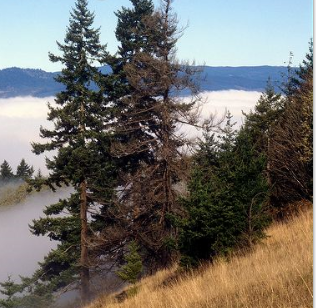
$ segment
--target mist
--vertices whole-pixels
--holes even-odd
[[[43,209],[49,205],[57,202],[61,198],[67,198],[73,190],[69,187],[60,189],[54,193],[48,190],[29,195],[24,201],[13,205],[0,207],[0,245],[1,249],[0,254],[0,282],[5,281],[10,276],[14,281],[19,281],[19,275],[24,276],[31,276],[38,267],[38,262],[42,261],[44,256],[58,244],[54,241],[50,241],[48,237],[42,236],[36,236],[32,235],[29,229],[29,224],[32,224],[32,220],[44,216]]]
[[[243,112],[247,113],[254,108],[255,105],[259,98],[262,93],[257,91],[226,90],[221,91],[217,91],[203,92],[201,94],[202,100],[206,101],[203,106],[201,114],[203,117],[207,117],[211,113],[215,113],[219,116],[225,112],[225,110],[229,110],[233,116],[236,123],[237,121],[237,125],[241,125],[243,121],[244,117],[242,113]]]
[[[42,124],[45,127],[52,127],[52,123],[50,123],[46,120],[48,111],[47,102],[55,102],[53,97],[42,98],[26,97],[14,97],[16,98],[0,99],[0,163],[2,163],[4,159],[8,161],[14,172],[23,157],[29,165],[33,165],[35,170],[41,169],[41,171],[45,171],[45,155],[37,156],[30,151],[32,150],[31,143],[41,141],[39,134],[39,129]]]
[[[39,129],[41,125],[47,128],[53,127],[51,123],[46,120],[48,111],[47,102],[54,103],[54,97],[39,98],[29,97],[18,97],[7,99],[0,99],[0,164],[5,159],[8,161],[14,172],[23,157],[27,163],[34,166],[35,172],[40,168],[44,175],[48,173],[45,164],[45,155],[36,155],[31,152],[31,142],[44,142],[39,135]],[[260,92],[250,91],[227,90],[225,91],[202,92],[201,96],[206,103],[203,105],[201,115],[205,117],[212,113],[217,113],[219,117],[224,113],[225,109],[228,109],[234,117],[239,126],[243,121],[242,111],[247,112],[254,107],[261,93]]]

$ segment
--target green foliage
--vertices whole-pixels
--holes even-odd
[[[32,176],[34,172],[34,168],[26,163],[25,159],[23,158],[20,163],[17,167],[16,177],[20,179],[26,180],[32,177]]]
[[[33,175],[34,171],[33,167],[28,165],[25,160],[24,158],[23,158],[17,168],[16,174],[13,173],[12,168],[8,162],[7,160],[4,160],[2,164],[0,166],[0,185],[3,184],[18,182],[19,180],[23,180],[26,181],[30,179],[31,179],[32,175]]]
[[[129,245],[128,250],[129,248],[129,253],[125,255],[124,260],[125,258],[126,264],[122,266],[120,270],[115,273],[121,278],[121,279],[130,283],[135,284],[137,281],[141,273],[142,269],[142,261],[141,257],[138,252],[139,248],[136,242],[134,241]]]
[[[0,180],[4,182],[7,182],[13,179],[14,179],[14,175],[12,171],[12,169],[8,162],[5,159],[2,164],[0,166]]]
[[[286,95],[283,113],[277,120],[275,125],[272,128],[269,151],[270,173],[271,183],[273,187],[272,198],[272,203],[278,216],[287,216],[286,207],[292,202],[304,199],[312,200],[313,192],[312,186],[313,180],[313,46],[311,42],[309,52],[299,69],[291,77],[288,82],[291,90],[285,93]]]
[[[21,307],[26,308],[36,308],[51,307],[52,302],[53,298],[52,293],[52,289],[48,289],[48,287],[43,284],[37,284],[34,280],[27,278],[21,277],[22,281],[20,284],[13,282],[10,277],[4,282],[0,283],[1,288],[0,293],[6,297],[5,299],[0,299],[0,308],[17,308]]]
[[[51,61],[63,63],[64,67],[55,80],[64,86],[64,90],[58,93],[55,100],[56,106],[49,105],[48,120],[55,124],[52,130],[41,127],[41,137],[46,139],[46,143],[32,143],[33,151],[37,155],[54,150],[56,154],[50,159],[46,158],[46,166],[50,172],[48,178],[43,178],[39,173],[34,179],[29,181],[34,188],[39,189],[45,184],[53,190],[63,185],[71,185],[75,191],[70,197],[48,206],[44,212],[47,216],[33,221],[31,228],[32,233],[36,235],[47,235],[50,239],[59,241],[58,249],[52,250],[40,265],[39,271],[35,273],[33,278],[38,278],[38,285],[51,292],[59,289],[72,282],[77,280],[81,273],[82,297],[89,298],[89,271],[88,260],[90,256],[88,244],[95,216],[88,221],[87,216],[88,209],[94,208],[95,212],[106,212],[100,209],[102,203],[105,207],[112,203],[113,191],[115,186],[116,168],[115,163],[110,154],[111,138],[111,132],[104,127],[111,118],[104,89],[104,84],[106,77],[102,75],[97,66],[103,63],[107,55],[106,49],[99,41],[99,29],[93,29],[94,15],[88,8],[88,0],[77,0],[72,11],[64,43],[57,43],[62,55],[49,55]],[[101,229],[93,229],[99,233],[103,226],[98,224]],[[88,253],[81,254],[84,249]],[[31,295],[35,292],[31,289]]]
[[[182,255],[181,261],[184,266],[197,266],[201,260],[211,260],[216,256],[226,254],[236,247],[248,247],[265,236],[264,231],[270,220],[271,208],[273,214],[277,209],[278,215],[286,215],[286,208],[279,206],[303,198],[311,199],[312,167],[312,69],[313,50],[312,46],[306,60],[296,74],[290,76],[289,83],[286,87],[286,98],[276,93],[268,80],[266,92],[262,94],[253,111],[245,115],[245,123],[239,131],[235,133],[231,120],[231,116],[228,112],[226,125],[222,130],[222,134],[218,136],[212,134],[204,133],[204,142],[200,144],[200,148],[194,159],[191,180],[188,187],[189,195],[181,201],[188,215],[181,219],[176,219],[176,224],[180,227],[179,248]]]
[[[188,189],[190,195],[182,200],[183,205],[187,213],[187,217],[183,219],[178,219],[177,223],[180,228],[179,247],[182,257],[181,262],[183,266],[197,266],[201,260],[212,260],[215,256],[228,254],[235,247],[251,245],[264,236],[264,229],[267,225],[268,221],[265,211],[265,204],[268,188],[263,173],[265,162],[263,156],[257,156],[250,139],[243,129],[237,135],[231,122],[231,116],[228,112],[226,125],[223,130],[223,134],[217,138],[213,135],[209,136],[205,142],[201,144],[200,149],[195,158],[195,163]]]
[[[137,59],[138,53],[145,54],[150,57],[149,52],[154,48],[149,38],[146,22],[151,18],[154,11],[152,0],[131,0],[132,6],[131,8],[122,7],[116,14],[118,19],[115,33],[119,44],[117,55],[107,58],[112,70],[112,74],[108,76],[107,90],[113,103],[113,113],[116,118],[115,129],[115,144],[113,154],[121,159],[120,167],[125,172],[133,172],[138,168],[141,161],[150,161],[153,155],[149,145],[153,138],[147,128],[152,124],[152,105],[155,101],[146,93],[141,93],[136,82],[132,80],[131,69],[138,69],[143,66],[142,61]],[[135,67],[135,63],[138,63],[138,67]]]
[[[7,297],[4,299],[0,299],[0,307],[3,308],[17,308],[20,304],[20,299],[17,295],[21,290],[21,286],[17,284],[12,281],[10,275],[7,280],[4,282],[0,282],[0,288],[1,286],[0,293],[5,296]]]
[[[126,62],[132,58],[137,51],[143,50],[148,52],[152,49],[152,45],[147,41],[151,38],[145,36],[146,20],[145,22],[146,17],[150,16],[154,13],[154,8],[152,0],[129,0],[132,4],[132,8],[128,8],[122,7],[122,9],[116,13],[118,20],[116,30],[115,32],[117,40],[121,43],[118,52],[120,57],[119,58],[121,61]]]
[[[312,50],[295,77],[291,76],[286,99],[275,93],[270,82],[252,112],[246,115],[245,124],[239,131],[235,130],[231,115],[228,111],[226,124],[218,134],[206,132],[193,161],[191,176],[188,186],[188,195],[179,201],[176,185],[187,180],[187,162],[180,150],[187,141],[176,134],[179,123],[196,124],[196,119],[191,113],[193,103],[186,104],[175,98],[180,90],[189,89],[195,95],[198,89],[192,83],[192,71],[175,61],[175,46],[179,36],[176,19],[172,14],[169,0],[162,0],[162,10],[155,12],[152,0],[131,0],[132,8],[123,8],[116,13],[118,24],[115,33],[120,45],[116,56],[110,56],[99,40],[99,29],[93,29],[94,14],[89,11],[87,0],[77,0],[71,16],[64,43],[57,43],[62,55],[49,55],[51,61],[63,63],[64,68],[55,80],[65,87],[56,96],[56,105],[49,105],[48,120],[55,124],[52,130],[41,127],[40,132],[46,143],[33,143],[33,153],[38,154],[53,150],[56,155],[45,161],[50,174],[44,179],[40,172],[32,179],[34,170],[22,159],[17,169],[17,176],[28,181],[36,190],[46,185],[53,190],[63,185],[71,185],[75,190],[69,197],[46,207],[43,217],[33,221],[30,227],[33,234],[44,236],[59,242],[57,248],[49,253],[31,278],[23,278],[19,286],[9,280],[0,284],[6,299],[0,301],[0,307],[44,307],[53,302],[53,293],[81,279],[81,290],[85,289],[82,276],[89,280],[89,272],[95,261],[112,253],[119,255],[132,238],[138,238],[146,263],[165,266],[172,262],[172,252],[177,245],[182,256],[181,263],[185,266],[195,266],[204,260],[212,260],[217,256],[226,255],[237,247],[249,247],[265,236],[264,231],[269,222],[267,207],[269,188],[274,188],[274,197],[283,200],[311,196],[312,180]],[[124,258],[126,263],[117,273],[120,278],[134,285],[141,274],[143,267],[138,245],[132,241]],[[14,177],[8,162],[4,161],[0,168],[1,180],[6,181]],[[102,75],[97,66],[108,63],[113,71],[110,75]],[[133,285],[130,295],[138,291]],[[16,297],[19,292],[24,296]]]
[[[249,136],[245,130],[241,129],[236,140],[236,157],[234,162],[235,182],[236,198],[240,204],[246,222],[242,231],[242,239],[248,241],[245,243],[251,245],[261,238],[265,237],[264,230],[268,226],[270,219],[268,214],[269,188],[268,182],[265,175],[266,165],[267,161],[265,155],[258,153],[253,143],[253,139]]]
[[[285,101],[280,93],[276,93],[272,84],[272,82],[269,78],[267,84],[264,94],[263,92],[255,106],[254,111],[251,111],[247,114],[244,113],[245,119],[245,123],[244,128],[252,139],[255,145],[257,151],[264,154],[264,155],[268,156],[268,147],[269,139],[271,138],[272,130],[275,125],[277,121],[282,115],[284,108]]]

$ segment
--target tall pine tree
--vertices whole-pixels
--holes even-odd
[[[147,144],[152,138],[148,132],[142,128],[143,120],[151,117],[148,110],[153,99],[147,95],[140,96],[135,99],[135,96],[138,90],[130,81],[128,67],[133,62],[136,55],[141,52],[148,53],[153,47],[149,40],[149,35],[146,24],[151,17],[154,11],[154,7],[151,0],[131,0],[132,6],[131,8],[122,7],[116,14],[118,21],[115,33],[120,46],[116,55],[108,58],[110,64],[113,72],[109,78],[109,82],[110,96],[114,106],[113,111],[117,120],[115,124],[115,134],[117,142],[117,146],[113,150],[115,155],[119,157],[125,157],[122,161],[122,167],[129,172],[133,171],[141,161],[148,161],[152,155],[151,151],[148,148]]]
[[[119,96],[114,103],[120,115],[116,124],[117,140],[113,151],[119,156],[123,157],[131,168],[122,169],[122,201],[125,212],[122,216],[130,220],[124,223],[128,226],[131,238],[136,239],[145,252],[147,265],[154,267],[165,266],[171,264],[173,255],[172,250],[176,235],[176,231],[168,217],[174,212],[180,209],[177,200],[178,192],[175,185],[185,178],[187,169],[184,156],[180,149],[187,141],[178,131],[179,125],[183,123],[194,124],[196,119],[191,112],[195,102],[187,104],[176,98],[178,91],[192,87],[190,70],[184,65],[180,65],[175,58],[175,46],[178,38],[177,21],[171,10],[171,1],[163,1],[161,9],[157,12],[147,11],[152,14],[143,16],[137,15],[138,23],[131,23],[131,19],[135,17],[132,13],[140,11],[136,8],[130,11],[124,11],[119,16],[126,14],[122,21],[126,22],[126,29],[117,33],[132,33],[134,40],[133,50],[122,54],[125,60],[123,65],[125,88],[126,92]],[[149,1],[133,1],[134,5],[144,3]]]
[[[56,81],[64,85],[65,89],[56,95],[55,106],[49,105],[48,119],[54,123],[54,130],[40,128],[42,138],[49,139],[45,144],[33,143],[33,150],[37,155],[47,151],[57,151],[52,159],[47,159],[46,165],[50,172],[48,179],[39,179],[33,182],[34,186],[40,185],[44,182],[54,190],[59,186],[64,184],[73,186],[75,192],[67,199],[47,207],[45,211],[46,217],[33,222],[32,232],[37,235],[47,235],[52,239],[60,242],[57,249],[51,252],[45,259],[37,276],[54,284],[54,288],[58,289],[77,279],[80,273],[81,300],[84,304],[90,297],[90,271],[91,261],[89,257],[89,229],[88,210],[95,205],[98,210],[101,195],[105,207],[111,200],[103,200],[107,197],[111,198],[114,185],[115,171],[109,151],[111,134],[104,129],[109,117],[103,91],[104,78],[97,68],[104,60],[107,55],[105,48],[99,41],[99,29],[93,29],[94,14],[89,11],[87,0],[77,0],[72,12],[64,43],[57,43],[62,54],[59,56],[50,54],[50,60],[54,62],[61,62],[64,66],[61,73],[57,76]],[[60,213],[68,213],[61,216]]]
[[[153,4],[151,0],[131,0],[132,6],[131,8],[122,7],[116,14],[118,18],[118,22],[115,34],[120,44],[118,51],[114,56],[107,55],[106,60],[111,67],[112,73],[101,81],[107,98],[111,103],[111,114],[113,118],[110,125],[113,136],[113,141],[111,144],[111,153],[115,158],[118,174],[116,202],[109,206],[102,208],[99,214],[94,216],[97,219],[96,224],[103,229],[94,240],[95,249],[93,253],[97,255],[103,253],[103,257],[110,256],[106,252],[110,251],[111,258],[110,262],[116,262],[123,261],[124,253],[129,243],[135,238],[132,230],[134,229],[132,215],[134,202],[131,199],[129,193],[133,190],[130,180],[130,176],[136,173],[142,163],[150,161],[153,155],[151,150],[147,143],[152,139],[149,133],[142,128],[142,116],[136,118],[138,108],[144,105],[144,111],[148,105],[147,98],[135,101],[132,97],[134,97],[135,90],[128,79],[126,67],[132,61],[137,51],[144,50],[149,48],[147,33],[144,33],[146,21],[153,13]],[[101,196],[100,200],[104,200],[104,196]]]

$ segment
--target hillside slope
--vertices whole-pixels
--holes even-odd
[[[29,194],[27,190],[29,186],[25,183],[21,181],[15,181],[17,182],[9,183],[3,185],[2,186],[0,182],[0,207],[2,206],[6,206],[13,205],[19,203],[24,200],[27,196]]]
[[[255,248],[253,252],[245,256],[235,256],[228,262],[219,259],[213,266],[209,266],[197,273],[178,278],[172,279],[175,274],[175,269],[158,272],[155,276],[146,278],[141,281],[138,288],[138,293],[120,302],[117,297],[102,297],[86,308],[171,308],[252,307],[260,308],[275,307],[285,307],[289,308],[296,307],[313,307],[312,289],[313,277],[313,243],[312,239],[313,223],[312,208],[285,224],[275,224],[268,231],[268,237],[266,241]]]

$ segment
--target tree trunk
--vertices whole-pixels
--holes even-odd
[[[90,277],[88,259],[88,249],[87,240],[88,234],[87,211],[87,189],[86,180],[83,180],[80,185],[81,194],[80,195],[80,208],[81,230],[81,251],[80,264],[81,270],[80,268],[81,288],[81,300],[84,305],[90,300]]]

